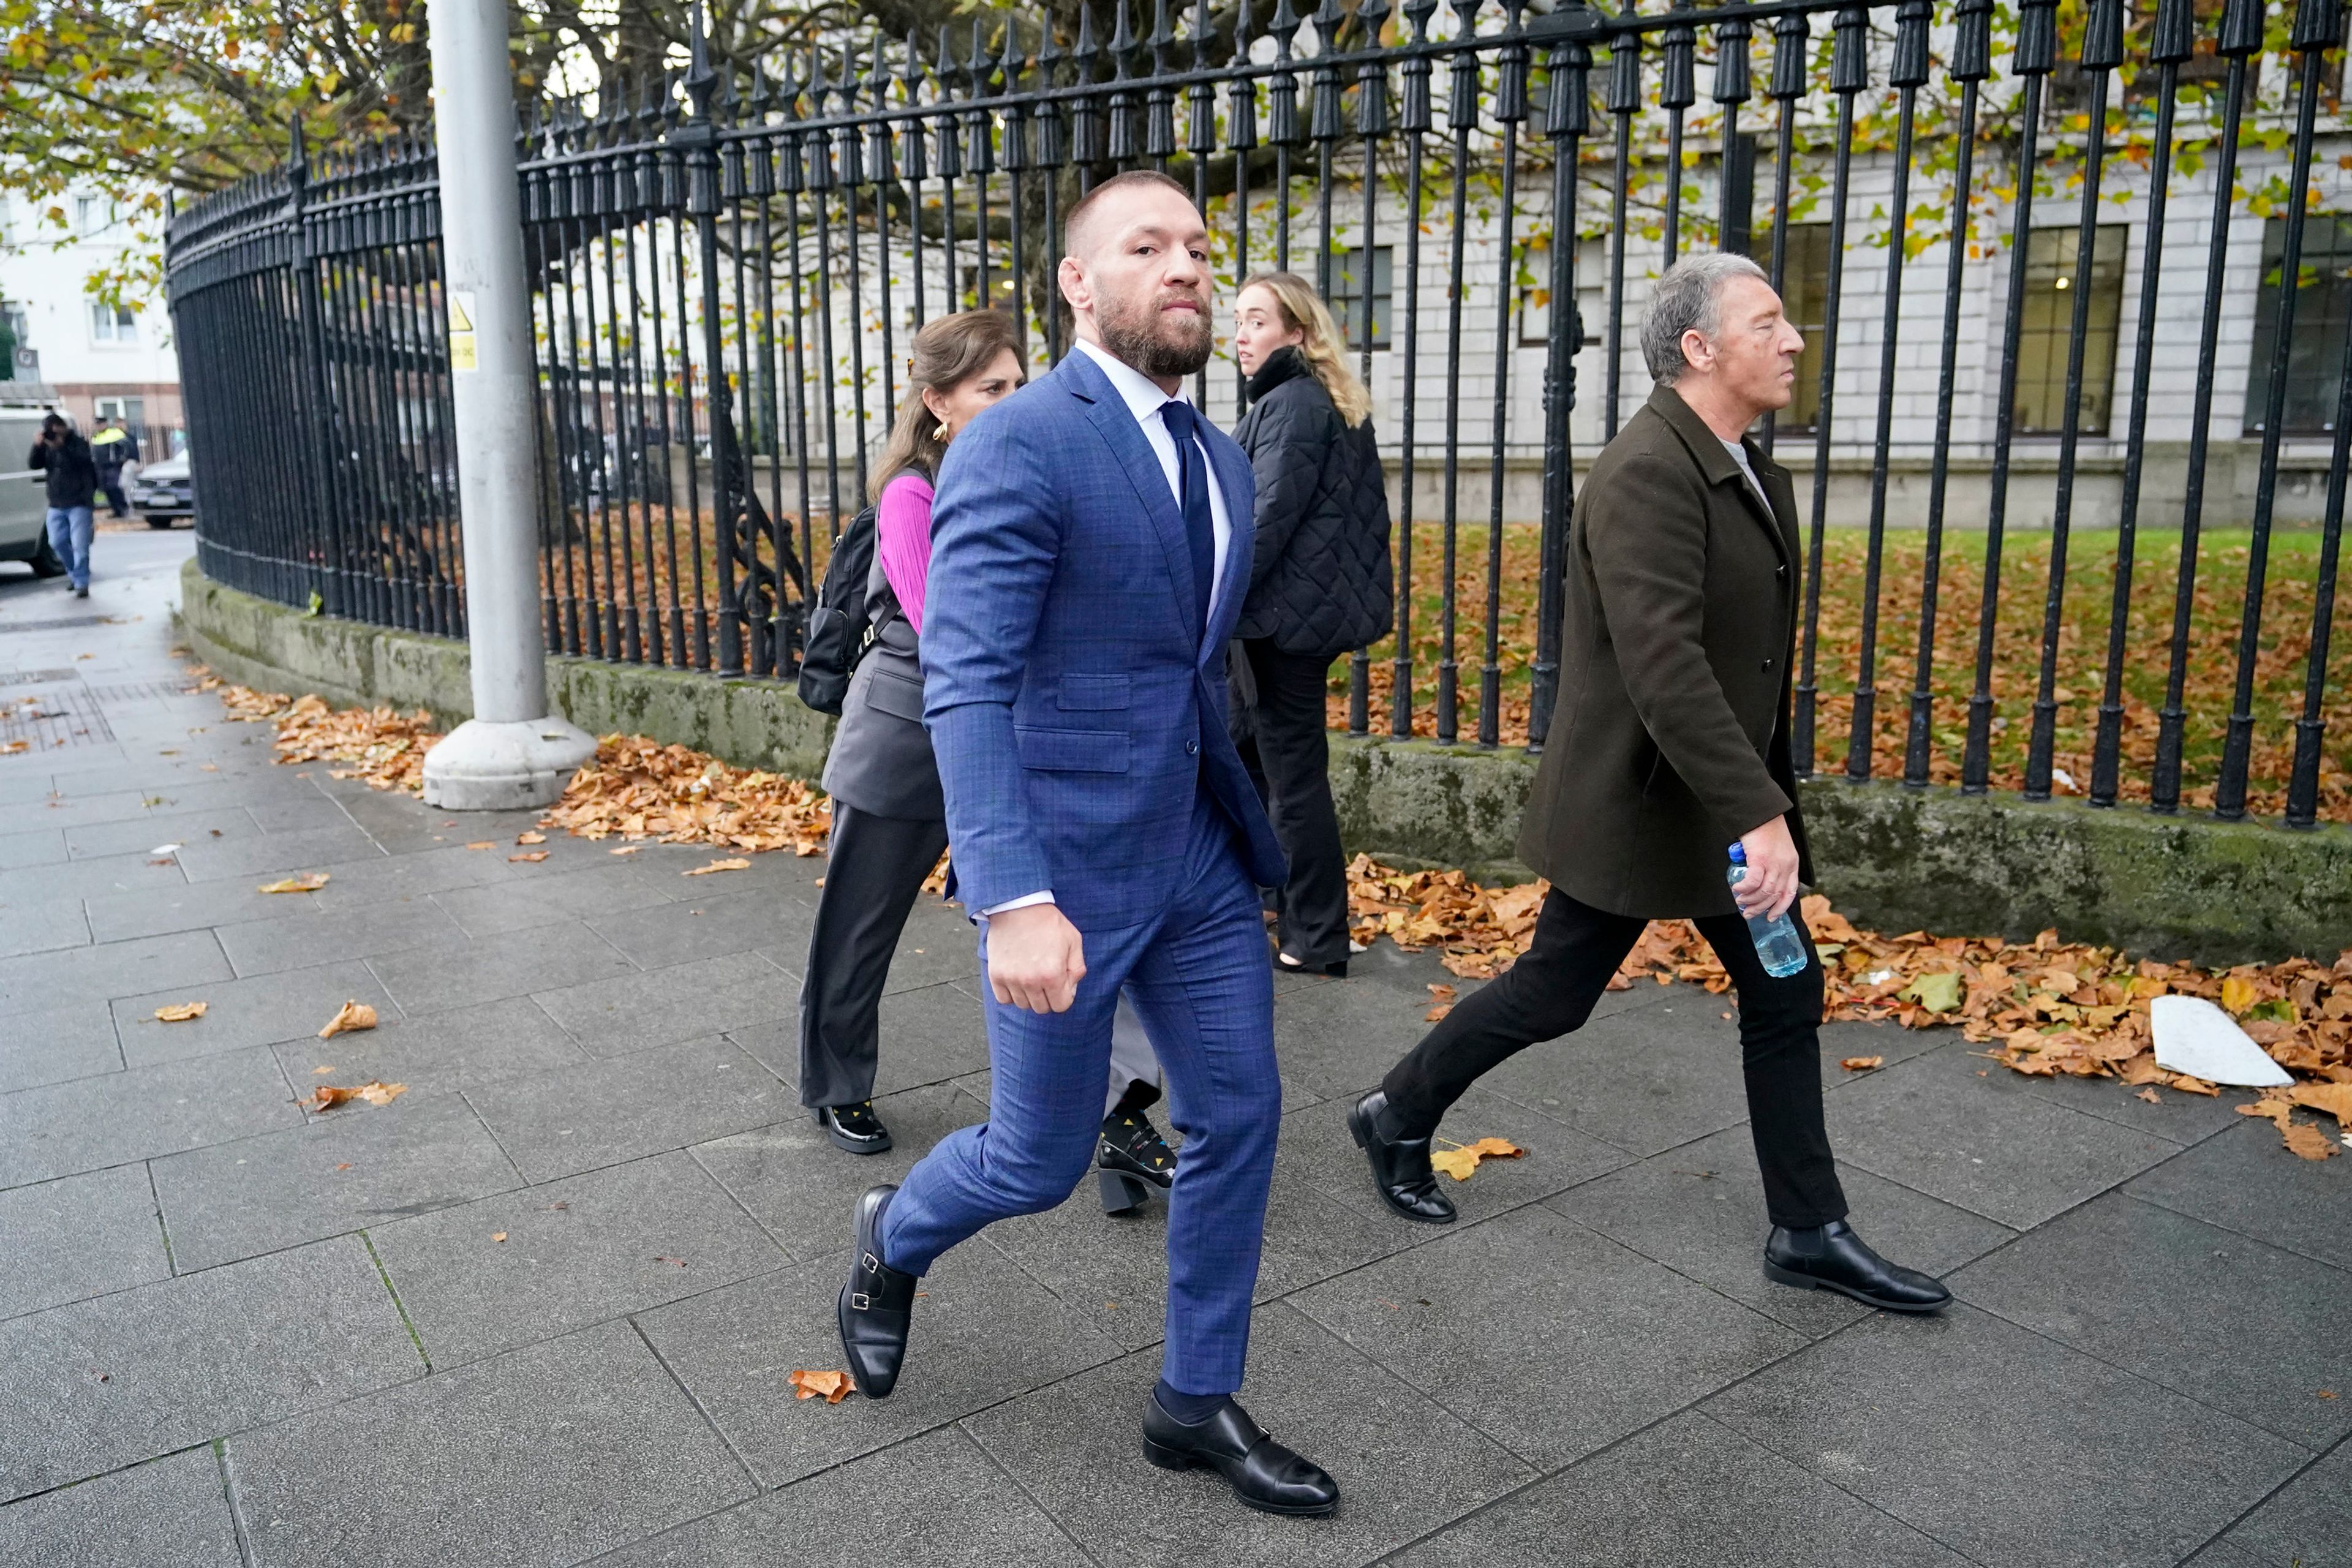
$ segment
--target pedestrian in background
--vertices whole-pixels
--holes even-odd
[[[117,420],[104,420],[89,439],[96,469],[98,489],[108,497],[111,517],[121,520],[130,514],[123,485],[124,468],[140,460],[140,451],[136,439]]]
[[[877,537],[866,599],[872,638],[852,674],[822,783],[833,800],[829,863],[819,903],[802,994],[801,1096],[834,1144],[857,1155],[886,1152],[894,1141],[871,1104],[878,1064],[878,1008],[896,943],[921,885],[947,845],[944,801],[923,713],[919,643],[929,563],[933,483],[947,446],[975,414],[1019,388],[1024,378],[1013,321],[1001,311],[975,310],[933,320],[911,342],[908,390],[871,481]],[[1144,1110],[1160,1097],[1159,1068],[1139,1019],[1121,1003],[1099,1156],[1105,1207],[1126,1213],[1144,1201],[1138,1180],[1165,1191],[1172,1182],[1175,1157]]]
[[[1677,262],[1657,280],[1640,342],[1655,385],[1646,404],[1597,458],[1580,498],[1567,552],[1559,700],[1517,842],[1521,859],[1551,882],[1529,949],[1504,975],[1459,1003],[1348,1117],[1383,1200],[1407,1218],[1444,1224],[1456,1217],[1430,1169],[1429,1142],[1445,1111],[1478,1078],[1520,1050],[1579,1028],[1651,919],[1692,919],[1736,990],[1749,1121],[1770,1227],[1762,1259],[1768,1278],[1897,1311],[1936,1311],[1950,1299],[1938,1280],[1883,1259],[1853,1231],[1825,1129],[1818,1031],[1824,996],[1820,962],[1798,919],[1801,969],[1767,968],[1751,920],[1779,921],[1811,875],[1790,752],[1790,665],[1803,577],[1791,481],[1744,434],[1764,414],[1790,404],[1801,340],[1761,269],[1743,256],[1710,252]],[[1743,876],[1727,887],[1727,845],[1741,851]]]
[[[99,474],[89,444],[72,430],[62,416],[52,413],[43,420],[42,432],[32,448],[27,466],[45,472],[47,498],[47,529],[53,552],[66,563],[74,596],[88,598],[90,580],[90,550],[94,531],[93,506]]]
[[[1256,480],[1255,551],[1237,637],[1255,700],[1243,752],[1289,862],[1289,879],[1277,896],[1277,961],[1286,968],[1343,976],[1350,952],[1344,858],[1328,775],[1327,692],[1332,659],[1383,635],[1393,611],[1389,508],[1366,388],[1346,365],[1346,346],[1323,300],[1305,279],[1285,271],[1248,279],[1236,300],[1234,343],[1251,405],[1234,433],[1251,459]]]

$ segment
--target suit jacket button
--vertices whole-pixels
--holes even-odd
[[[1776,566],[1776,577],[1785,579],[1788,574],[1788,568],[1785,563]]]
[[[1197,755],[1200,748],[1198,741],[1188,741],[1185,744],[1185,753],[1189,756]]]
[[[1773,667],[1773,660],[1768,658],[1762,661],[1762,671],[1769,672]]]

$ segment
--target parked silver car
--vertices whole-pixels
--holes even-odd
[[[67,570],[48,542],[46,529],[47,507],[45,474],[25,464],[39,434],[45,410],[0,407],[0,561],[27,562],[37,576],[55,577]]]
[[[169,529],[175,520],[194,517],[193,481],[189,456],[184,452],[140,466],[128,488],[128,501],[153,529]]]

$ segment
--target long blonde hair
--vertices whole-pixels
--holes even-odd
[[[1019,353],[1015,326],[1011,317],[995,310],[975,310],[937,318],[923,325],[911,341],[907,388],[884,449],[869,479],[869,499],[877,500],[889,481],[909,470],[935,481],[946,445],[933,435],[940,422],[922,401],[926,389],[944,395],[987,368],[1004,352]]]
[[[1370,392],[1346,363],[1346,342],[1324,300],[1307,280],[1286,270],[1258,273],[1245,279],[1236,296],[1253,287],[1264,287],[1275,299],[1286,328],[1303,332],[1302,342],[1296,346],[1312,374],[1323,386],[1346,425],[1351,427],[1362,425],[1370,412]]]

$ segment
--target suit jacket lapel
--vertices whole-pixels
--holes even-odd
[[[1708,485],[1736,484],[1748,514],[1765,530],[1785,563],[1793,563],[1796,557],[1793,537],[1793,501],[1791,490],[1791,521],[1786,525],[1764,501],[1719,438],[1670,386],[1661,383],[1654,389],[1648,406],[1666,421],[1696,461]],[[1748,452],[1760,483],[1769,485],[1773,480],[1751,447]],[[1786,484],[1785,475],[1772,470]]]
[[[1074,349],[1066,355],[1055,374],[1072,382],[1072,391],[1083,400],[1088,416],[1123,468],[1142,505],[1169,563],[1171,592],[1181,625],[1191,626],[1194,595],[1189,546],[1181,512],[1161,465],[1122,397],[1086,353]]]

